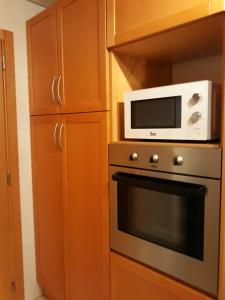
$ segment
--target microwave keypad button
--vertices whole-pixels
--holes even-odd
[[[151,154],[150,161],[152,163],[157,163],[159,161],[159,157],[158,154],[153,154],[152,156]]]
[[[192,113],[192,114],[190,118],[191,123],[193,123],[193,124],[197,122],[201,119],[202,115],[200,112],[196,112]]]
[[[134,152],[130,155],[129,159],[132,161],[136,161],[138,158],[138,154],[135,152]]]
[[[199,93],[194,93],[192,96],[191,102],[194,104],[197,104],[199,101],[201,97]]]
[[[179,155],[175,157],[174,160],[174,165],[182,166],[180,165],[182,165],[184,160],[182,156]]]

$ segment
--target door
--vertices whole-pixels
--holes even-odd
[[[107,169],[107,113],[93,113],[87,114],[68,115],[64,117],[65,126],[64,131],[64,173],[65,235],[66,262],[67,280],[67,298],[73,300],[105,300],[109,299],[109,249],[108,218],[108,209],[107,184],[108,180]]]
[[[13,294],[12,284],[13,276],[13,269],[12,240],[12,236],[10,214],[10,207],[8,190],[7,179],[8,167],[7,163],[8,159],[7,154],[6,124],[5,105],[4,97],[3,78],[3,74],[1,69],[0,71],[0,298],[8,300],[14,299]],[[0,57],[2,57],[2,45],[0,42]]]
[[[58,70],[57,40],[56,10],[55,7],[52,7],[31,19],[27,23],[28,49],[29,76],[30,106],[30,111],[31,115],[46,114],[57,113],[59,110],[59,106],[60,100],[58,96],[58,90],[57,88],[59,83]]]
[[[37,273],[38,280],[45,293],[50,299],[59,300],[64,300],[64,264],[63,259],[64,255],[63,248],[63,223],[62,200],[61,161],[60,134],[62,130],[62,126],[59,116],[35,116],[31,118],[32,146],[33,192],[34,200],[35,231],[36,241]]]
[[[60,63],[62,79],[60,86],[61,97],[63,98],[63,104],[60,108],[60,112],[84,112],[106,110],[106,87],[105,77],[106,73],[105,68],[106,49],[105,44],[105,1],[99,0],[64,0],[58,2],[58,40],[60,59]]]

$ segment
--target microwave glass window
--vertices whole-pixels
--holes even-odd
[[[131,128],[136,129],[134,128],[141,129],[148,128],[146,129],[153,128],[181,128],[181,96],[176,96],[172,97],[160,98],[153,99],[137,100],[131,101]]]
[[[114,175],[114,180],[117,180],[117,197],[118,201],[117,205],[118,213],[118,229],[126,233],[176,251],[197,259],[203,260],[204,231],[204,212],[205,186],[159,179],[129,174],[118,173]]]

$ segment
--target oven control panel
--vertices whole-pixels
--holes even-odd
[[[165,172],[206,177],[213,178],[221,178],[221,148],[212,146],[212,148],[195,147],[173,146],[165,144],[161,146],[144,143],[132,142],[119,142],[117,143],[113,143],[109,145],[109,164],[127,167]]]

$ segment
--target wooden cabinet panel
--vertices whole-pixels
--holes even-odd
[[[111,300],[144,300],[148,299],[155,300],[202,300],[213,300],[213,299],[199,292],[169,278],[158,273],[135,262],[114,253],[111,253]]]
[[[58,7],[58,29],[59,35],[58,40],[60,53],[62,81],[61,92],[63,95],[63,104],[59,111],[63,112],[80,112],[97,111],[106,109],[106,105],[105,78],[106,74],[105,67],[106,52],[105,45],[105,1],[99,0],[64,0],[59,2]]]
[[[33,186],[35,225],[36,244],[37,272],[38,280],[42,288],[46,290],[46,294],[51,295],[51,299],[60,300],[64,300],[64,286],[63,237],[62,187],[61,150],[55,145],[54,138],[54,131],[57,145],[59,141],[58,136],[60,126],[55,126],[61,122],[59,116],[38,116],[31,118],[32,148]]]
[[[222,0],[198,0],[182,1],[170,0],[154,1],[142,0],[138,1],[134,0],[107,0],[107,25],[108,37],[107,42],[108,46],[115,45],[134,40],[168,28],[206,16],[224,9],[223,6]]]
[[[56,113],[59,111],[59,107],[57,103],[57,99],[56,88],[58,77],[57,37],[56,26],[56,9],[53,7],[36,16],[27,22],[28,50],[29,76],[30,105],[30,112],[32,115],[39,114],[45,114]],[[53,81],[54,80],[54,86],[55,102],[52,93],[52,87]]]
[[[64,171],[64,192],[65,218],[66,222],[65,233],[65,238],[67,281],[67,298],[73,300],[104,300],[109,299],[109,261],[108,210],[107,183],[108,185],[107,158],[107,113],[93,113],[89,114],[68,115],[64,117],[65,126],[64,131]]]

